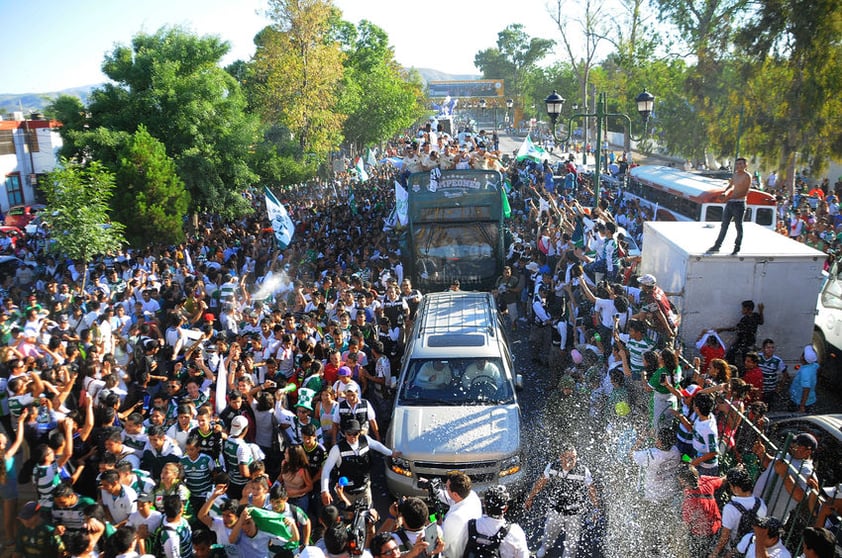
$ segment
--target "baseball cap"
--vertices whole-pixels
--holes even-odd
[[[346,366],[343,366],[339,368],[338,373],[339,376],[352,376],[352,372],[350,368]]]
[[[656,279],[653,275],[649,274],[645,274],[638,279],[638,283],[643,286],[654,286],[656,283]]]
[[[359,421],[355,419],[349,420],[343,432],[353,434],[361,432],[361,426]]]
[[[148,493],[140,493],[137,498],[137,501],[141,503],[144,502],[153,503],[154,499],[153,495]]]
[[[804,360],[808,363],[813,363],[817,362],[818,358],[816,352],[812,344],[804,347],[803,353],[804,355]]]
[[[235,437],[241,435],[245,431],[248,426],[248,420],[243,416],[236,416],[232,421],[229,433],[229,435]]]
[[[815,450],[818,445],[816,438],[811,434],[803,432],[795,436],[792,443]]]
[[[347,392],[353,392],[358,393],[359,391],[357,384],[353,382],[349,383],[346,387],[345,385],[344,391]]]
[[[29,501],[22,507],[18,514],[18,518],[25,520],[31,519],[40,511],[40,507],[38,503],[34,501]]]

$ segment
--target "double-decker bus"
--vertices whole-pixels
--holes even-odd
[[[448,288],[453,281],[458,279],[463,290],[487,290],[492,288],[504,265],[504,223],[501,190],[503,183],[502,175],[496,170],[445,170],[436,184],[431,189],[429,172],[412,173],[408,179],[408,225],[407,252],[409,256],[405,260],[414,284],[423,290],[434,291]]]
[[[643,165],[631,169],[628,183],[624,196],[639,200],[640,204],[650,208],[655,212],[655,220],[678,221],[697,221],[720,222],[725,204],[720,198],[720,194],[728,184],[727,180],[712,178],[664,166]],[[743,221],[756,223],[775,230],[777,215],[775,197],[769,193],[751,188],[746,197],[746,210]]]

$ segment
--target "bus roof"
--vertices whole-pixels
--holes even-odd
[[[631,169],[631,178],[643,183],[674,195],[701,203],[714,203],[721,202],[719,195],[727,186],[728,180],[712,178],[665,166],[643,165]],[[775,198],[771,194],[752,188],[747,197],[747,203],[755,205],[776,205]]]

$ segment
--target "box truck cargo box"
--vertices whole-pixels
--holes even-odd
[[[753,223],[744,223],[742,248],[738,255],[730,255],[737,234],[732,224],[722,245],[722,252],[708,255],[705,251],[713,244],[719,232],[720,223],[678,222],[645,222],[644,226],[642,259],[639,274],[653,273],[663,291],[673,294],[670,298],[681,316],[680,337],[688,347],[693,347],[701,332],[705,329],[734,326],[739,320],[742,300],[751,300],[765,305],[765,322],[758,330],[758,345],[765,338],[774,338],[777,348],[776,353],[790,364],[797,362],[803,347],[812,341],[817,298],[823,279],[824,253]],[[733,342],[733,333],[722,333],[725,343]]]

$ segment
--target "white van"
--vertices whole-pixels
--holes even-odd
[[[424,496],[428,491],[418,486],[418,479],[444,479],[449,471],[460,470],[469,475],[478,493],[495,484],[509,485],[511,490],[522,481],[521,415],[516,393],[523,381],[515,374],[506,336],[492,296],[488,293],[447,291],[425,295],[419,307],[416,321],[408,341],[397,385],[392,423],[386,435],[386,445],[401,452],[401,457],[387,459],[386,476],[389,491],[396,495]]]

